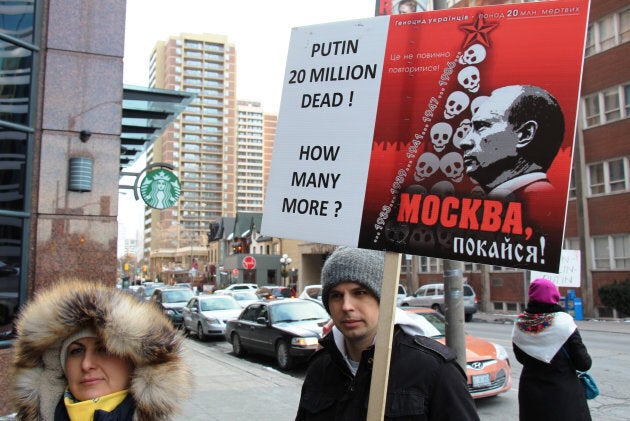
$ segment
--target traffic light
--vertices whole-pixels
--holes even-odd
[[[124,263],[124,270],[127,271],[129,270],[129,265],[128,263]]]

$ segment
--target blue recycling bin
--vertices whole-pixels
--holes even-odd
[[[565,298],[565,309],[571,316],[575,318],[575,303],[576,299],[575,295],[575,290],[571,289],[567,291],[567,294]]]
[[[583,320],[583,310],[582,299],[580,298],[575,298],[574,303],[574,319],[579,321]]]

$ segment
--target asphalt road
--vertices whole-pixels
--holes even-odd
[[[584,341],[593,359],[593,367],[590,372],[595,378],[600,389],[600,396],[589,402],[593,419],[597,421],[609,421],[630,420],[630,390],[627,386],[627,380],[630,376],[630,323],[604,322],[579,322],[580,330]],[[276,368],[274,359],[269,357],[249,356],[242,360],[231,355],[231,345],[220,339],[215,339],[202,343],[191,337],[195,349],[198,345],[208,351],[206,358],[216,356],[226,361],[238,371],[251,374],[254,366],[266,373],[273,373],[273,387],[282,392],[283,399],[282,406],[275,402],[266,402],[264,396],[250,397],[257,400],[261,407],[267,408],[265,415],[257,414],[257,419],[292,420],[299,395],[299,387],[304,376],[305,367],[299,367],[288,373],[279,372]],[[477,319],[465,325],[467,332],[504,346],[510,355],[514,378],[512,390],[495,397],[475,400],[481,420],[488,421],[518,420],[518,406],[517,395],[521,366],[514,358],[510,339],[512,328],[511,318],[486,319]],[[223,419],[217,411],[219,406],[216,401],[212,406],[217,418],[211,419]],[[273,391],[268,388],[267,393],[271,398]],[[185,417],[187,421],[197,418]],[[271,410],[275,405],[278,410]],[[244,415],[242,419],[249,419]]]

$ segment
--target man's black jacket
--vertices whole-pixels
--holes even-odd
[[[475,405],[467,388],[466,377],[461,368],[456,362],[454,352],[435,340],[420,336],[410,336],[397,327],[393,340],[385,414],[385,420],[455,420],[460,421],[479,420]],[[323,348],[315,354],[310,362],[302,390],[296,421],[307,420],[366,420],[373,361],[374,346],[363,352],[356,376],[352,375],[343,357],[334,342],[332,331],[321,342]]]

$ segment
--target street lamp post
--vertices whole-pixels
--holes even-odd
[[[289,274],[287,268],[292,262],[292,260],[287,254],[283,254],[280,260],[282,267],[281,275],[283,279],[283,286],[288,286],[286,279]]]

